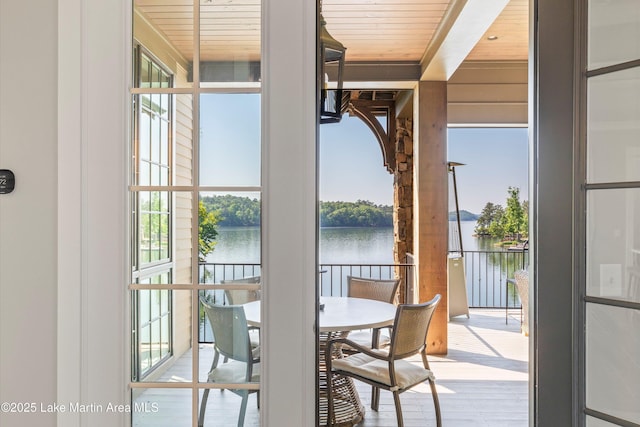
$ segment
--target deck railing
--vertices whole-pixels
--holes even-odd
[[[256,276],[260,275],[261,266],[257,263],[200,263],[200,283],[211,284],[216,284],[226,280],[233,280],[251,276]]]
[[[514,251],[463,251],[468,302],[470,308],[520,308],[520,302],[514,287],[506,281],[512,278],[516,270],[526,267],[530,261],[527,249]],[[320,295],[325,296],[347,296],[347,276],[382,279],[401,278],[402,295],[410,295],[414,286],[414,265],[410,263],[402,264],[327,264],[319,265]],[[260,264],[225,263],[201,263],[200,268],[200,283],[219,283],[224,280],[232,280],[250,276],[260,275]],[[221,289],[202,291],[207,294],[213,303],[226,304],[224,293]],[[212,338],[202,312],[200,323],[200,342],[210,342]]]
[[[397,277],[401,278],[400,286],[406,290],[412,285],[413,271],[414,266],[410,264],[320,264],[319,269],[320,291],[321,296],[347,296],[347,275],[367,278],[388,279]],[[200,283],[209,284],[216,284],[222,281],[239,279],[244,277],[260,275],[260,264],[224,263],[200,263]],[[202,296],[206,294],[210,301],[216,304],[227,304],[223,289],[212,289],[201,292]],[[200,315],[200,333],[199,342],[212,342],[212,335],[208,324],[205,320],[203,311]]]
[[[414,276],[414,264],[320,264],[319,268],[320,272],[320,296],[346,296],[348,291],[347,286],[347,277],[351,276],[376,279],[391,279],[400,278],[401,280],[399,287],[406,290],[400,293],[405,296],[412,285],[411,280]]]
[[[529,264],[529,254],[527,249],[522,250],[494,251],[463,251],[465,270],[468,305],[473,308],[501,308],[520,307],[520,302],[515,288],[506,280],[514,278],[514,272],[520,269],[526,269]]]
[[[406,289],[409,284],[406,278],[412,278],[414,265],[410,264],[319,264],[320,292],[321,296],[345,296],[347,292],[347,275],[368,278],[387,279],[399,277],[403,279],[400,285]],[[209,284],[221,283],[222,281],[239,279],[244,277],[260,275],[260,264],[224,263],[200,263],[200,283]],[[214,303],[223,304],[224,292],[217,290],[208,291]]]

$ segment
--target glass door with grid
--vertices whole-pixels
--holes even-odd
[[[614,1],[590,0],[585,14],[587,43],[583,90],[585,97],[583,144],[585,182],[584,186],[585,226],[585,285],[582,309],[585,327],[583,357],[583,406],[587,426],[640,425],[640,389],[637,384],[640,379],[640,235],[640,38],[640,8],[635,0]]]
[[[131,90],[132,126],[130,149],[131,173],[129,192],[131,211],[131,281],[129,287],[131,314],[131,423],[135,426],[205,426],[235,425],[242,409],[242,398],[230,390],[258,391],[259,379],[213,378],[210,373],[215,356],[215,335],[202,301],[214,306],[230,306],[229,292],[242,286],[259,294],[260,286],[261,151],[260,74],[260,40],[261,2],[250,0],[233,7],[216,2],[184,0],[167,2],[162,0],[134,0],[133,5],[133,86]],[[228,258],[223,236],[241,226],[255,237],[244,249],[234,248],[234,258]],[[250,393],[244,425],[260,425],[255,393]],[[222,334],[238,335],[231,322]],[[254,283],[232,282],[246,277],[253,277]],[[203,409],[203,395],[209,389],[207,404]],[[218,365],[232,365],[221,357]]]

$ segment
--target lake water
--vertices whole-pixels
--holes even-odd
[[[513,272],[524,265],[523,254],[510,251],[490,254],[481,252],[472,253],[468,251],[502,251],[495,243],[496,239],[478,238],[473,235],[476,222],[464,220],[461,224],[463,248],[466,253],[465,259],[466,285],[469,305],[476,307],[504,307],[504,305],[517,306],[518,302],[513,289],[507,286],[506,279],[513,276]],[[320,228],[320,264],[393,264],[393,228]],[[245,266],[247,264],[260,264],[260,229],[256,227],[220,227],[215,250],[207,258],[208,263],[225,264],[245,264],[244,265],[208,267],[207,277],[203,280],[208,283],[215,283],[232,278],[260,275],[259,267]],[[321,292],[325,295],[340,295],[345,293],[346,274],[350,274],[385,278],[394,271],[364,273],[347,269],[337,268],[322,274]],[[456,222],[449,222],[450,250],[459,250],[457,227]]]
[[[393,228],[320,228],[320,264],[393,264]],[[469,305],[477,307],[490,307],[517,306],[518,302],[512,289],[506,289],[506,278],[510,276],[517,266],[503,263],[500,256],[477,253],[465,256],[466,285]],[[208,263],[225,264],[260,264],[260,229],[256,227],[219,227],[215,250],[207,258]],[[321,275],[321,291],[323,295],[345,295],[346,274],[362,275],[347,269],[338,268]],[[483,250],[495,251],[500,249],[494,245],[495,239],[479,238],[473,236],[476,221],[463,221],[461,224],[463,248],[465,252]],[[259,267],[235,266],[209,266],[209,277],[203,280],[208,283],[218,283],[223,279],[251,276],[260,274]],[[451,250],[459,250],[457,227],[457,222],[449,222],[450,246]],[[202,316],[201,321],[201,341],[211,341],[211,332]],[[223,291],[209,291],[214,297],[223,300]],[[378,276],[370,271],[371,277],[382,277],[382,273]],[[506,252],[500,255],[520,255]],[[392,269],[383,274],[392,274]],[[505,297],[505,289],[510,293]]]
[[[352,264],[364,263],[379,264],[393,264],[393,228],[346,228],[320,228],[320,262],[327,264],[333,263]],[[260,233],[258,227],[219,227],[219,233],[215,250],[207,258],[207,262],[218,263],[260,263]],[[497,250],[492,239],[480,239],[473,236],[475,221],[462,221],[461,226],[464,251],[485,250]],[[450,222],[450,232],[452,241],[451,248],[458,248],[457,241],[456,222]]]

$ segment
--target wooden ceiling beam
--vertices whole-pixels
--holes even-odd
[[[421,81],[446,81],[450,78],[505,7],[510,0],[454,0],[450,4],[433,38],[424,53],[420,62],[421,68]]]

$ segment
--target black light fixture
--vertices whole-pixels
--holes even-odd
[[[320,123],[335,123],[340,122],[342,114],[342,105],[343,75],[346,49],[343,44],[332,37],[326,29],[326,22],[320,13],[320,57],[322,85],[320,103]],[[329,82],[335,82],[335,88],[329,89]]]

